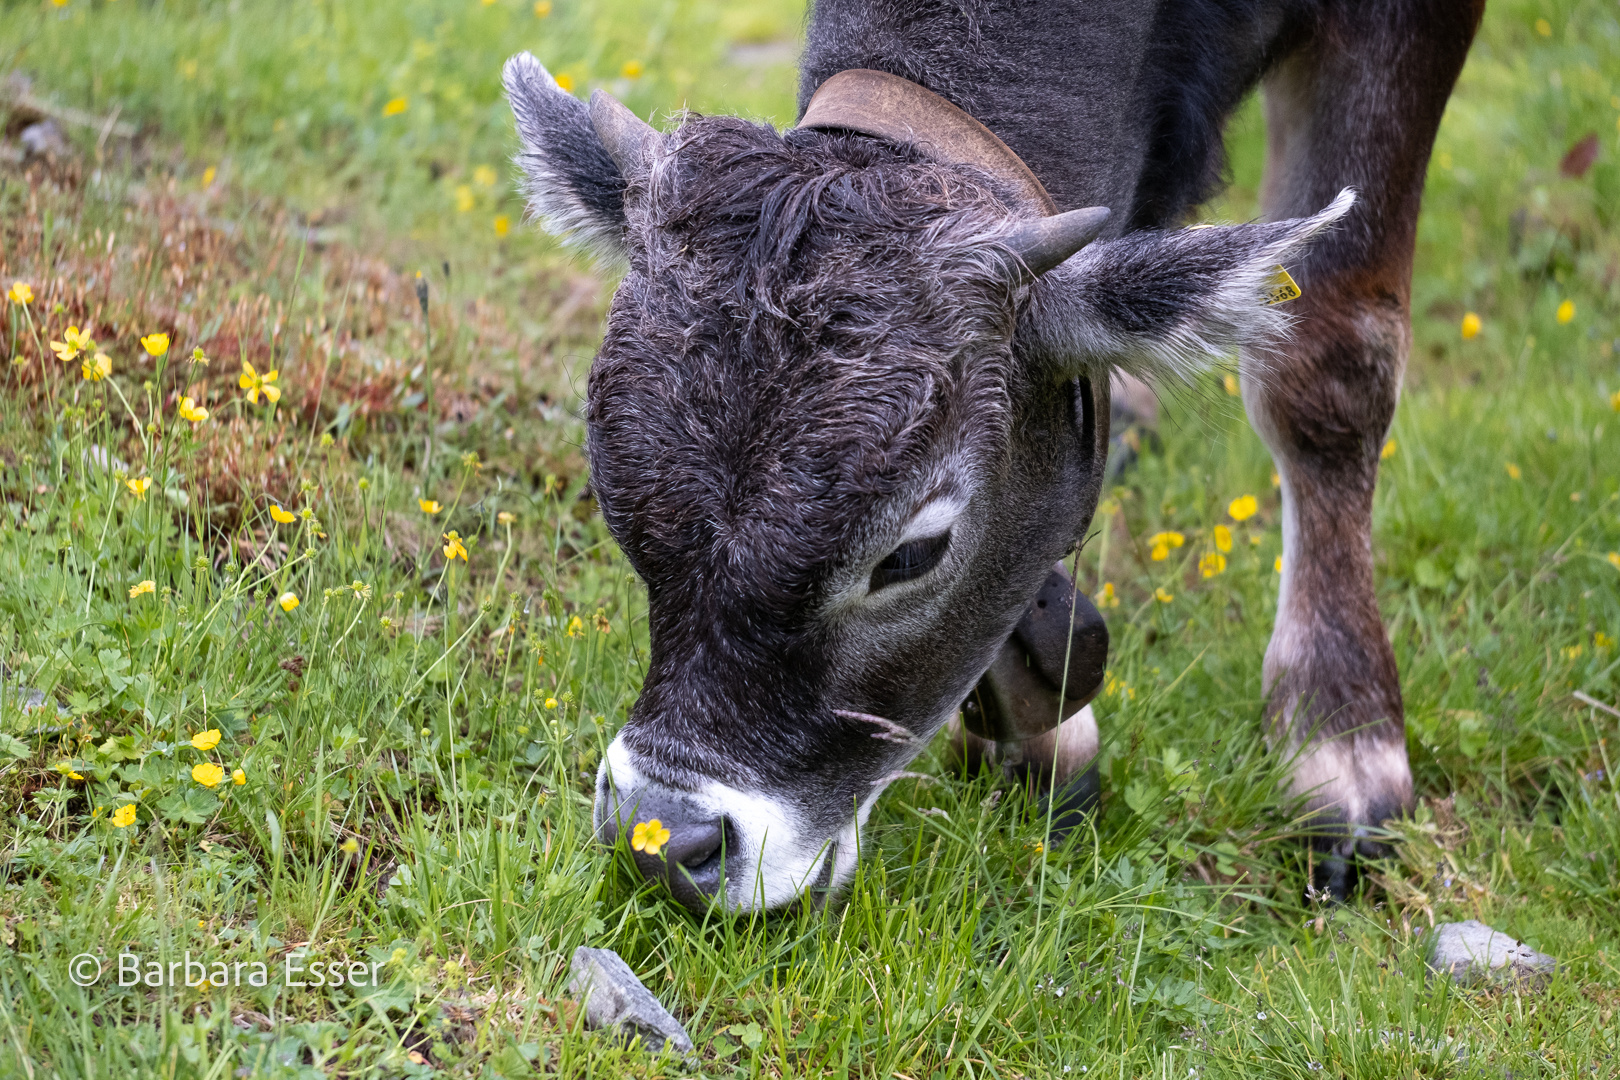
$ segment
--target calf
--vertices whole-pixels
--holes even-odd
[[[587,108],[525,53],[505,69],[532,209],[553,231],[625,270],[590,377],[587,412],[591,480],[608,527],[648,589],[651,658],[643,689],[599,773],[595,820],[605,840],[638,824],[637,865],[690,906],[771,907],[848,880],[858,857],[859,830],[886,783],[959,714],[959,744],[1060,785],[1080,779],[1097,740],[1086,702],[1100,677],[1106,631],[1054,562],[1077,546],[1095,511],[1106,453],[1111,378],[1184,376],[1227,354],[1240,356],[1246,406],[1282,477],[1284,563],[1276,626],[1264,663],[1268,738],[1297,761],[1293,784],[1328,823],[1318,885],[1343,895],[1370,827],[1411,803],[1398,677],[1373,596],[1370,513],[1377,466],[1409,346],[1409,279],[1418,202],[1433,134],[1481,13],[1480,3],[1407,0],[1165,0],[1159,3],[818,0],[810,18],[795,129],[696,115],[661,133],[598,90]],[[1177,229],[1222,174],[1221,124],[1256,83],[1264,85],[1268,136],[1264,223]],[[1267,301],[1283,265],[1304,293],[1286,308]]]

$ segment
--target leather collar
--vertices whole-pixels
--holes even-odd
[[[1058,208],[1036,175],[998,136],[966,112],[939,95],[902,77],[871,69],[849,69],[831,76],[815,92],[797,126],[804,128],[841,129],[888,139],[913,148],[938,162],[978,166],[996,176],[1041,216],[1055,214]]]

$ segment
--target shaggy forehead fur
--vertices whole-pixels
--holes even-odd
[[[630,269],[613,302],[604,343],[592,370],[588,406],[593,485],[611,528],[651,591],[655,643],[711,638],[734,654],[777,655],[778,635],[793,628],[838,553],[848,552],[883,500],[930,481],[931,465],[950,454],[978,460],[1005,452],[1016,297],[996,235],[1009,215],[987,178],[860,137],[799,130],[782,133],[732,118],[694,118],[672,135],[625,191]]]

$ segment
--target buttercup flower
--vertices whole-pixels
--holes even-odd
[[[1576,312],[1576,306],[1572,300],[1566,299],[1558,306],[1555,316],[1558,324],[1566,324],[1570,322],[1574,319]]]
[[[1386,460],[1392,457],[1396,454],[1398,447],[1397,441],[1392,438],[1386,441],[1381,448],[1379,456],[1381,460]]]
[[[131,825],[136,821],[137,813],[135,805],[131,803],[126,803],[118,808],[109,818],[110,822],[114,827],[122,829]]]
[[[533,13],[538,18],[544,18],[550,15],[552,8],[551,0],[537,0],[533,6]]]
[[[1241,392],[1241,386],[1238,377],[1233,374],[1229,373],[1224,376],[1223,382],[1225,391],[1229,396],[1240,396]]]
[[[196,734],[191,738],[190,743],[197,750],[206,752],[213,749],[219,744],[222,732],[218,729],[209,729]]]
[[[625,78],[634,80],[638,78],[643,74],[644,68],[640,61],[636,60],[629,60],[621,67],[621,75]]]
[[[660,819],[655,818],[645,822],[638,823],[633,827],[631,845],[634,850],[642,852],[650,856],[656,856],[670,838],[672,832],[663,826]]]
[[[1102,588],[1095,597],[1096,606],[1100,609],[1106,609],[1117,608],[1121,602],[1112,582],[1105,582]]]
[[[152,481],[149,476],[136,479],[129,479],[125,481],[127,487],[136,498],[144,501],[147,490],[151,487]]]
[[[155,582],[152,580],[143,580],[129,590],[128,595],[130,599],[134,599],[140,596],[153,593],[155,592]]]
[[[565,634],[570,638],[578,636],[583,633],[583,622],[577,615],[570,620]]]
[[[1148,542],[1151,548],[1150,555],[1153,561],[1163,561],[1167,558],[1171,548],[1178,548],[1184,545],[1184,535],[1178,532],[1168,531],[1158,533],[1149,538]]]
[[[148,354],[155,358],[162,357],[167,353],[170,343],[168,335],[164,333],[153,333],[140,338],[140,343]]]
[[[1246,494],[1232,500],[1228,507],[1228,514],[1234,521],[1241,522],[1255,515],[1258,509],[1258,503],[1255,496]]]
[[[272,504],[270,508],[270,515],[275,522],[282,524],[293,523],[296,519],[295,515],[276,504]]]
[[[382,110],[382,116],[387,117],[392,117],[405,113],[409,107],[407,98],[402,96],[393,98],[386,102]]]
[[[502,525],[511,526],[515,521],[515,515],[507,511],[502,511],[497,514],[497,522]]]
[[[1202,578],[1211,578],[1224,572],[1226,568],[1226,559],[1221,553],[1211,552],[1202,556],[1199,561],[1199,568]]]
[[[442,508],[441,504],[435,500],[418,498],[419,507],[422,512],[431,516],[439,513]]]
[[[27,305],[33,301],[33,292],[30,285],[21,281],[14,281],[11,287],[6,293],[6,297],[12,302],[19,305]]]
[[[554,697],[547,697],[544,702],[544,708],[548,709],[555,709],[558,705],[558,700]]]
[[[559,73],[554,76],[554,80],[559,89],[567,93],[571,93],[574,88],[574,83],[571,76],[564,73]]]
[[[444,556],[449,561],[459,558],[466,563],[468,556],[467,550],[456,530],[442,535],[445,542],[443,549]]]
[[[1223,525],[1216,525],[1213,529],[1213,541],[1217,550],[1224,553],[1232,550],[1232,537],[1231,530]]]
[[[1620,412],[1620,389],[1610,395],[1609,402],[1612,410],[1616,412]]]
[[[1620,570],[1620,552],[1610,552],[1606,557],[1607,561],[1618,570]]]
[[[64,761],[57,764],[55,767],[58,772],[69,779],[74,780],[84,780],[83,775],[75,771],[72,766],[71,762]]]
[[[1516,464],[1508,461],[1505,465],[1506,471],[1510,478],[1516,481],[1522,479],[1522,469]]]
[[[238,786],[244,786],[246,783],[246,776],[245,771],[241,768],[237,768],[232,771],[231,776],[233,785]]]
[[[278,603],[284,612],[290,612],[299,606],[300,601],[296,594],[291,591],[282,593],[278,599]]]
[[[93,350],[96,344],[86,332],[82,332],[78,327],[70,325],[64,335],[64,341],[50,341],[50,346],[56,353],[59,360],[64,363],[71,362],[82,352]]]
[[[493,188],[497,183],[498,175],[495,169],[488,165],[480,165],[473,170],[473,182],[484,188]]]
[[[194,424],[199,424],[208,419],[209,414],[207,409],[199,406],[191,396],[184,396],[181,401],[178,410],[182,418]]]
[[[1275,557],[1274,564],[1274,572],[1281,575],[1283,568],[1283,557],[1279,555]]]
[[[225,779],[226,774],[223,767],[210,761],[196,764],[191,771],[191,777],[198,783],[209,788],[215,787]]]
[[[1173,595],[1162,587],[1157,587],[1154,593],[1155,599],[1162,603],[1168,604],[1173,601]]]
[[[1461,337],[1465,340],[1470,340],[1477,336],[1482,327],[1482,321],[1479,315],[1473,312],[1467,312],[1462,319],[1460,329]]]
[[[494,231],[497,237],[504,237],[508,234],[510,227],[510,218],[506,215],[499,215],[495,217],[493,224]]]
[[[93,357],[88,357],[81,363],[81,374],[85,380],[95,382],[105,379],[111,373],[111,363],[110,358],[106,353],[96,352]]]
[[[244,361],[242,371],[239,377],[239,386],[246,391],[250,403],[257,404],[259,395],[263,394],[267,401],[273,404],[279,401],[281,389],[273,384],[279,376],[279,371],[274,369],[261,376],[250,363]]]
[[[341,851],[348,855],[353,855],[359,852],[359,842],[352,837],[347,839],[339,846]]]

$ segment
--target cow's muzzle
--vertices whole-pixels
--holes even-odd
[[[724,866],[728,835],[735,849],[735,833],[725,817],[697,804],[685,793],[648,781],[626,792],[604,784],[597,797],[598,833],[604,844],[613,845],[621,833],[628,835],[636,869],[644,878],[664,882],[677,900],[690,909],[701,912],[720,893],[725,881]]]

